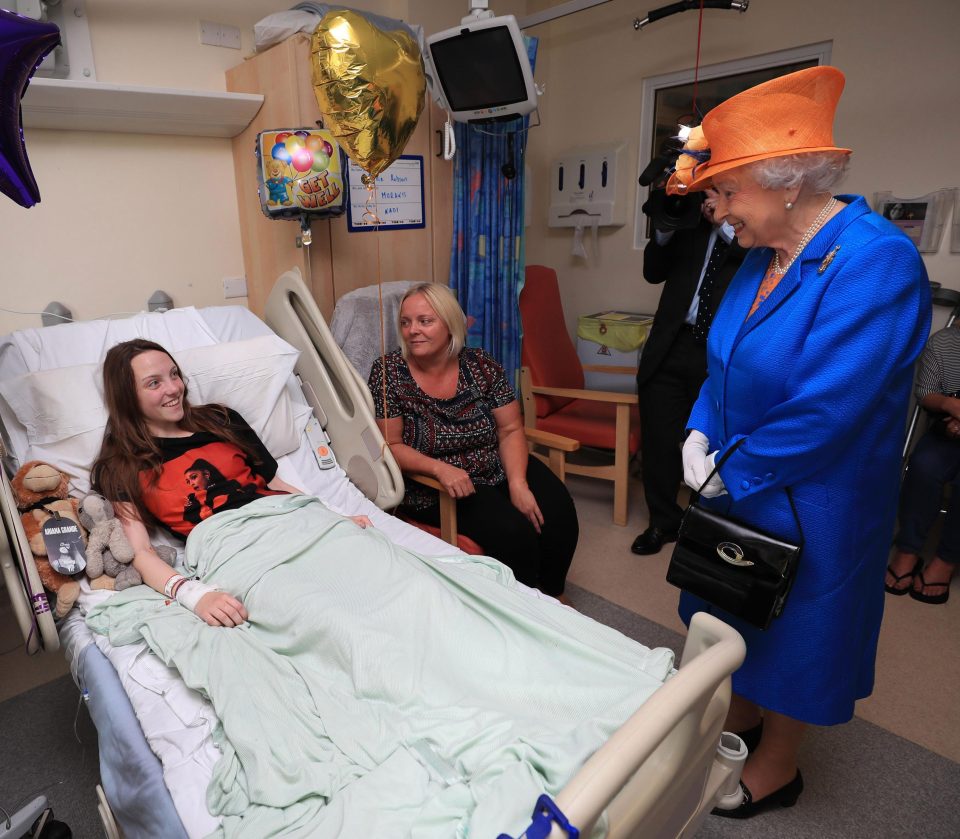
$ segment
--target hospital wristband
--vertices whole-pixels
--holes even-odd
[[[168,598],[174,598],[177,590],[181,584],[185,582],[185,577],[179,574],[173,574],[166,582],[164,587],[163,594]]]
[[[195,613],[197,605],[202,597],[211,592],[220,591],[219,587],[206,584],[197,580],[184,580],[182,584],[179,586],[175,596],[179,604]]]

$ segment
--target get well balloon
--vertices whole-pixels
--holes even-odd
[[[258,160],[258,189],[262,211],[268,218],[299,219],[323,218],[342,214],[345,210],[343,172],[345,160],[330,132],[325,129],[287,129],[260,132],[257,138],[256,152]],[[328,146],[334,154],[328,155],[323,151]]]
[[[60,43],[59,27],[51,23],[35,21],[0,8],[0,191],[22,206],[29,208],[40,201],[39,190],[28,160],[21,126],[21,99],[39,63],[47,53]]]
[[[352,159],[372,177],[383,171],[401,154],[414,130],[423,107],[426,84],[419,46],[410,31],[403,23],[350,10],[330,10],[322,17],[312,36],[313,87],[324,123]]]

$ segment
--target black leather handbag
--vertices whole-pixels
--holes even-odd
[[[800,542],[795,544],[698,505],[699,494],[723,463],[736,450],[735,445],[723,457],[694,496],[684,514],[666,577],[668,582],[762,629],[766,629],[774,618],[782,613],[796,573],[803,544],[802,530],[790,489],[785,490],[800,533]]]

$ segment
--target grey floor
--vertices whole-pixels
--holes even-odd
[[[46,797],[56,819],[71,827],[74,839],[91,839],[105,835],[98,815],[95,787],[99,780],[97,733],[69,674],[0,703],[0,806],[11,814],[40,794]],[[0,836],[5,822],[0,812]]]
[[[957,839],[960,835],[960,766],[870,723],[856,719],[845,726],[811,729],[801,755],[806,788],[795,808],[768,813],[746,822],[709,817],[699,835],[703,837],[835,839]],[[65,676],[0,703],[0,730],[3,734],[0,768],[0,807],[13,811],[37,794],[46,794],[57,818],[69,824],[75,837],[102,837],[93,789],[98,781],[96,733],[70,677]],[[680,652],[682,636],[585,590],[570,585],[567,593],[576,608],[650,646],[665,646]]]
[[[806,786],[795,808],[771,811],[745,821],[709,817],[698,835],[704,839],[732,837],[743,839],[951,839],[960,838],[960,765],[868,722],[856,718],[849,724],[827,728],[810,727],[802,749],[800,762]],[[583,589],[568,586],[568,596],[575,607],[648,646],[665,646],[679,653],[684,639],[680,635]]]

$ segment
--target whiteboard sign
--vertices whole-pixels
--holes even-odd
[[[349,189],[348,230],[352,232],[375,229],[385,230],[419,228],[425,227],[424,200],[423,156],[408,155],[400,157],[376,177],[376,201],[372,200],[371,192],[362,182],[364,171],[350,159],[347,176]]]

